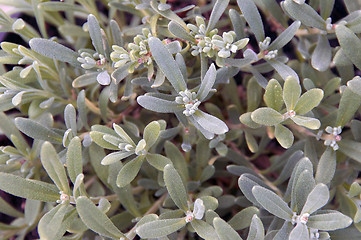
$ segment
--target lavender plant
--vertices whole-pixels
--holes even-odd
[[[19,0],[8,1],[0,0],[0,4],[12,7],[9,11],[0,10],[0,30],[4,34],[0,52],[0,131],[4,136],[0,150],[0,239],[117,239],[121,240],[144,239],[269,240],[357,239],[361,239],[361,190],[359,173],[361,169],[361,123],[360,119],[361,91],[361,38],[361,0],[214,0],[210,1],[144,0],[67,0],[63,1]]]

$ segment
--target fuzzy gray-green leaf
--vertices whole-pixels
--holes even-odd
[[[301,24],[301,22],[299,21],[295,21],[286,29],[271,43],[267,49],[270,50],[277,50],[283,48],[287,43],[291,41],[299,28]]]
[[[34,139],[49,141],[55,143],[61,143],[62,141],[62,136],[61,136],[52,130],[41,124],[30,119],[19,117],[15,119],[15,124],[18,129],[26,135]]]
[[[262,207],[266,209],[267,211],[276,216],[287,221],[291,220],[293,213],[292,211],[284,201],[277,195],[271,191],[267,189],[260,186],[255,186],[252,188],[252,192],[258,203],[259,202],[262,206]]]
[[[331,63],[332,51],[332,49],[326,36],[324,35],[319,35],[317,45],[312,55],[311,62],[312,66],[317,70],[322,72],[326,71]]]
[[[273,79],[271,79],[268,84],[264,95],[264,100],[268,107],[272,108],[277,111],[280,111],[283,105],[283,98],[282,100],[283,95],[282,88],[280,84],[277,80]]]
[[[313,228],[325,231],[331,231],[348,227],[352,222],[351,218],[337,211],[332,211],[330,212],[315,214],[309,217],[309,219],[307,223],[308,226]]]
[[[153,37],[151,38],[150,38],[148,42],[150,50],[154,59],[161,70],[165,75],[172,85],[177,92],[186,90],[186,84],[182,74],[176,62],[171,54],[164,44],[157,38]]]
[[[322,18],[312,7],[307,4],[298,4],[293,1],[295,0],[286,0],[282,2],[282,6],[285,11],[289,15],[293,18],[302,22],[304,25],[317,28],[322,30],[326,30],[326,24],[324,20]]]
[[[359,107],[361,103],[361,99],[359,95],[355,93],[348,87],[343,91],[342,96],[339,105],[337,113],[337,117],[336,121],[335,126],[340,126],[342,127],[352,119],[355,113]]]
[[[329,199],[329,192],[328,187],[324,184],[320,183],[315,186],[315,187],[309,194],[301,212],[301,215],[305,213],[311,214],[321,208],[325,205],[326,205]]]
[[[302,115],[307,113],[313,109],[313,108],[317,107],[323,98],[324,95],[323,90],[316,88],[314,88],[309,90],[301,96],[297,102],[295,107],[294,110],[295,111],[297,115]]]
[[[59,190],[55,185],[35,180],[25,179],[18,176],[7,173],[0,172],[0,188],[1,190],[16,196],[29,199],[44,201],[54,202],[60,198]]]
[[[75,183],[76,177],[83,172],[82,163],[83,165],[82,158],[82,149],[81,142],[79,137],[74,137],[69,143],[66,155],[66,161],[67,169],[69,177],[73,183]]]
[[[78,54],[74,51],[54,41],[38,38],[34,38],[29,41],[29,44],[31,48],[31,49],[40,54],[49,58],[58,60],[63,62],[67,62],[71,64],[76,66],[80,66],[79,62],[77,60]]]
[[[242,239],[236,231],[228,224],[223,219],[216,217],[215,219],[214,217],[213,223],[215,230],[220,240],[242,240]]]
[[[99,209],[94,205],[91,200],[86,197],[79,197],[76,201],[76,206],[78,213],[85,225],[95,232],[101,235],[115,239],[120,239],[121,237],[125,237],[114,225],[108,217]]]
[[[286,149],[292,146],[294,139],[293,133],[286,127],[281,124],[277,124],[275,127],[275,137],[282,147],[286,148]]]
[[[56,151],[52,144],[48,142],[46,142],[42,145],[40,157],[42,165],[47,172],[49,176],[61,191],[62,191],[66,194],[69,194],[70,190],[69,189],[69,185],[64,167],[60,160]]]
[[[292,77],[288,77],[290,78],[287,78],[284,84],[283,91],[283,99],[286,105],[286,107],[288,111],[293,110],[301,94],[301,87],[298,80]]]
[[[131,160],[123,166],[119,172],[117,178],[116,182],[118,187],[123,187],[130,183],[130,182],[134,180],[139,171],[144,159],[144,156],[142,155],[139,156]]]
[[[89,14],[87,20],[89,28],[89,33],[92,40],[92,43],[98,53],[104,55],[102,56],[106,56],[104,49],[103,44],[101,29],[97,20],[95,16],[91,14]]]
[[[206,32],[209,32],[214,29],[215,26],[221,17],[223,13],[228,6],[229,2],[229,0],[217,0],[213,7],[209,21],[207,27]]]
[[[270,108],[262,107],[264,108],[259,108],[252,113],[251,118],[256,123],[268,126],[272,126],[276,125],[280,123],[284,120],[282,114],[278,112],[271,108]]]
[[[361,59],[358,53],[361,51],[361,41],[351,30],[346,27],[342,25],[337,25],[336,30],[336,35],[343,52],[352,62],[358,69],[361,69]]]
[[[264,29],[261,17],[256,5],[253,0],[237,0],[237,3],[250,27],[256,38],[258,42],[262,42],[264,40],[265,36]]]
[[[336,155],[332,148],[327,148],[320,158],[317,168],[317,171],[315,175],[315,179],[317,183],[321,183],[328,184],[332,179],[335,173],[337,161],[336,163]]]
[[[187,199],[187,193],[180,176],[174,167],[170,164],[169,164],[165,166],[164,171],[164,181],[167,188],[168,192],[172,199],[179,209],[186,211],[188,210]]]
[[[147,223],[144,224],[137,228],[136,233],[142,238],[157,238],[164,237],[180,229],[187,224],[184,218],[175,218],[173,219],[166,219],[158,220]]]

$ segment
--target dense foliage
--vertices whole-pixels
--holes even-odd
[[[0,147],[0,216],[5,216],[0,224],[0,239],[23,239],[38,238],[46,240],[67,239],[177,239],[236,240],[361,239],[361,190],[359,174],[361,167],[361,80],[359,76],[361,68],[361,0],[216,0],[212,1],[120,0],[66,0],[62,2],[41,0],[0,0],[0,4],[14,7],[7,13],[0,9],[0,31],[12,33],[12,40],[1,42],[0,59],[0,129],[9,141],[9,145]],[[24,204],[11,204],[14,196],[25,198]]]

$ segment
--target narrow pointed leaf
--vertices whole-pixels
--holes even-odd
[[[62,141],[62,136],[61,136],[55,132],[43,125],[30,119],[19,117],[15,119],[15,124],[18,129],[26,135],[34,139],[49,141],[55,143],[61,143]]]
[[[313,52],[312,56],[311,61],[312,66],[317,70],[323,72],[330,68],[329,67],[331,63],[332,53],[332,49],[326,36],[324,35],[319,35],[317,45]]]
[[[358,69],[361,69],[361,59],[358,53],[361,51],[361,41],[350,29],[345,26],[341,25],[337,25],[336,30],[336,35],[340,45],[343,52],[352,62]]]
[[[261,17],[256,5],[253,0],[237,0],[237,3],[243,14],[252,31],[255,35],[256,38],[258,42],[262,42],[264,40],[265,36],[264,29]]]
[[[217,134],[223,134],[227,132],[229,130],[227,125],[221,120],[213,116],[202,111],[198,110],[192,116],[197,123],[206,130],[212,133]]]
[[[316,182],[319,183],[328,184],[332,180],[335,173],[337,161],[336,163],[336,155],[332,148],[327,148],[320,158],[317,168],[317,171],[315,177]]]
[[[207,33],[214,29],[215,26],[221,17],[223,13],[228,6],[229,2],[229,0],[217,0],[213,7],[209,20],[206,31]]]
[[[253,214],[252,220],[249,231],[248,235],[247,240],[264,240],[264,228],[262,222],[259,217],[255,214],[254,216]]]
[[[291,232],[289,238],[289,240],[300,240],[309,239],[309,232],[307,227],[306,224],[300,223],[298,223]]]
[[[191,220],[191,225],[199,236],[204,239],[207,240],[213,240],[217,239],[217,234],[214,228],[209,224],[201,220],[195,219],[192,222]]]
[[[148,44],[153,57],[159,67],[177,92],[186,90],[186,84],[182,74],[176,62],[171,54],[164,44],[158,38],[152,37],[151,39],[150,37]]]
[[[146,126],[144,130],[143,137],[146,143],[146,149],[148,150],[152,147],[159,137],[160,127],[159,123],[157,121],[153,121]]]
[[[29,44],[31,48],[31,49],[40,54],[49,58],[58,60],[63,62],[67,62],[71,64],[76,66],[80,66],[80,64],[77,60],[78,54],[74,51],[56,42],[50,40],[38,38],[34,38],[29,41]]]
[[[181,105],[178,104],[174,101],[172,101],[166,100],[151,96],[139,96],[137,99],[138,104],[147,109],[153,111],[161,113],[165,113],[176,112],[182,110]]]
[[[131,160],[122,167],[118,174],[117,178],[116,183],[118,187],[123,187],[127,185],[132,181],[134,180],[134,179],[137,175],[142,165],[144,158],[145,157],[141,155]]]
[[[286,29],[271,43],[267,49],[270,50],[277,50],[283,48],[287,43],[291,41],[299,28],[301,24],[301,22],[299,21],[295,21]]]
[[[60,160],[56,151],[52,144],[48,142],[45,142],[42,146],[40,156],[42,165],[50,177],[60,190],[67,194],[69,194],[70,190],[69,189],[69,185],[64,167]]]
[[[101,235],[112,238],[119,239],[122,237],[125,237],[114,225],[108,217],[101,210],[97,208],[91,200],[86,197],[81,197],[77,198],[76,203],[76,208],[79,215],[85,225],[95,232]]]
[[[312,190],[308,196],[305,204],[300,214],[301,215],[305,213],[311,214],[321,208],[325,205],[326,205],[329,199],[329,192],[328,187],[324,184],[321,183],[316,185],[314,189]]]
[[[168,158],[162,155],[158,154],[152,154],[148,153],[146,157],[148,163],[157,169],[161,171],[163,171],[165,166],[168,164],[172,164],[172,161]]]
[[[316,214],[310,216],[307,225],[312,228],[318,229],[322,231],[332,231],[348,227],[352,222],[351,218],[337,211],[332,211],[332,212]]]
[[[102,35],[100,27],[98,21],[94,15],[90,14],[87,19],[88,24],[89,28],[89,32],[92,42],[93,45],[95,49],[98,53],[103,55],[104,57],[106,56],[105,51],[103,45]]]
[[[187,193],[180,176],[174,167],[170,164],[169,164],[165,166],[164,171],[164,181],[167,188],[168,192],[172,199],[179,209],[183,209],[181,210],[186,211],[188,210],[187,199]]]
[[[24,198],[43,201],[50,202],[54,202],[60,198],[59,190],[55,185],[35,180],[25,179],[18,176],[7,173],[0,172],[0,188],[1,190],[16,196]]]
[[[215,82],[217,73],[214,64],[211,64],[211,65],[203,78],[199,89],[197,93],[197,98],[199,101],[203,101],[207,96],[212,88]]]
[[[83,173],[82,162],[82,150],[81,141],[79,137],[74,137],[70,142],[67,151],[66,156],[66,160],[67,170],[69,177],[74,184],[76,179],[76,178],[79,174]]]
[[[292,217],[293,213],[292,211],[284,201],[277,195],[271,191],[267,189],[260,186],[254,186],[252,190],[252,192],[258,203],[259,202],[262,206],[262,207],[272,214],[278,217],[287,221],[290,221]]]
[[[216,232],[220,240],[242,240],[242,239],[236,231],[226,222],[222,219],[218,217],[217,217],[213,219],[213,224]]]
[[[119,152],[114,152],[109,154],[102,159],[101,164],[104,165],[109,165],[119,161],[135,153],[133,152],[135,151],[129,152],[125,152],[117,151]]]
[[[282,6],[288,15],[295,19],[300,21],[305,25],[310,27],[314,27],[322,30],[326,30],[326,24],[324,20],[322,18],[312,7],[307,4],[299,4],[295,2],[292,0],[287,0],[282,2]]]
[[[164,237],[180,229],[186,225],[185,219],[183,218],[177,218],[173,219],[168,219],[158,220],[147,223],[144,224],[138,227],[136,231],[139,236],[144,239],[147,238],[159,238]]]
[[[188,31],[176,22],[175,21],[171,21],[168,25],[168,27],[169,31],[177,37],[181,39],[188,40],[186,41],[194,42],[195,39],[194,38]]]

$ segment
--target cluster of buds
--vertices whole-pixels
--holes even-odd
[[[77,61],[81,63],[81,67],[87,70],[97,67],[97,68],[101,68],[105,65],[106,61],[106,59],[103,55],[96,52],[94,53],[84,51],[80,53],[80,57],[77,58]]]
[[[190,116],[194,114],[197,109],[198,111],[198,106],[202,103],[197,99],[196,98],[196,93],[194,92],[192,92],[187,89],[184,91],[180,91],[179,94],[181,96],[177,96],[175,100],[176,103],[184,105],[185,109],[182,113],[186,116]]]
[[[249,40],[248,38],[242,39],[238,41],[234,42],[236,36],[235,31],[225,32],[221,35],[223,36],[217,35],[218,31],[217,29],[207,32],[206,29],[206,25],[204,19],[200,17],[196,17],[196,25],[191,24],[187,24],[187,26],[190,30],[191,35],[195,38],[195,43],[191,44],[192,50],[191,55],[195,56],[201,53],[201,52],[206,53],[208,57],[216,56],[220,58],[227,58],[231,56],[231,53],[235,53],[239,50],[245,47]]]
[[[270,37],[266,37],[263,42],[259,42],[259,47],[261,52],[262,52],[265,59],[268,60],[274,59],[278,54],[278,50],[270,50],[272,51],[267,50],[271,42],[271,38]]]
[[[143,27],[142,31],[143,35],[138,35],[133,39],[133,43],[129,43],[127,47],[129,51],[126,50],[122,47],[115,45],[112,46],[113,51],[110,56],[114,64],[114,68],[118,68],[129,62],[132,63],[128,70],[132,72],[137,68],[138,68],[140,64],[145,64],[149,66],[149,68],[153,69],[153,63],[150,51],[149,50],[148,40],[152,36],[149,29]]]

